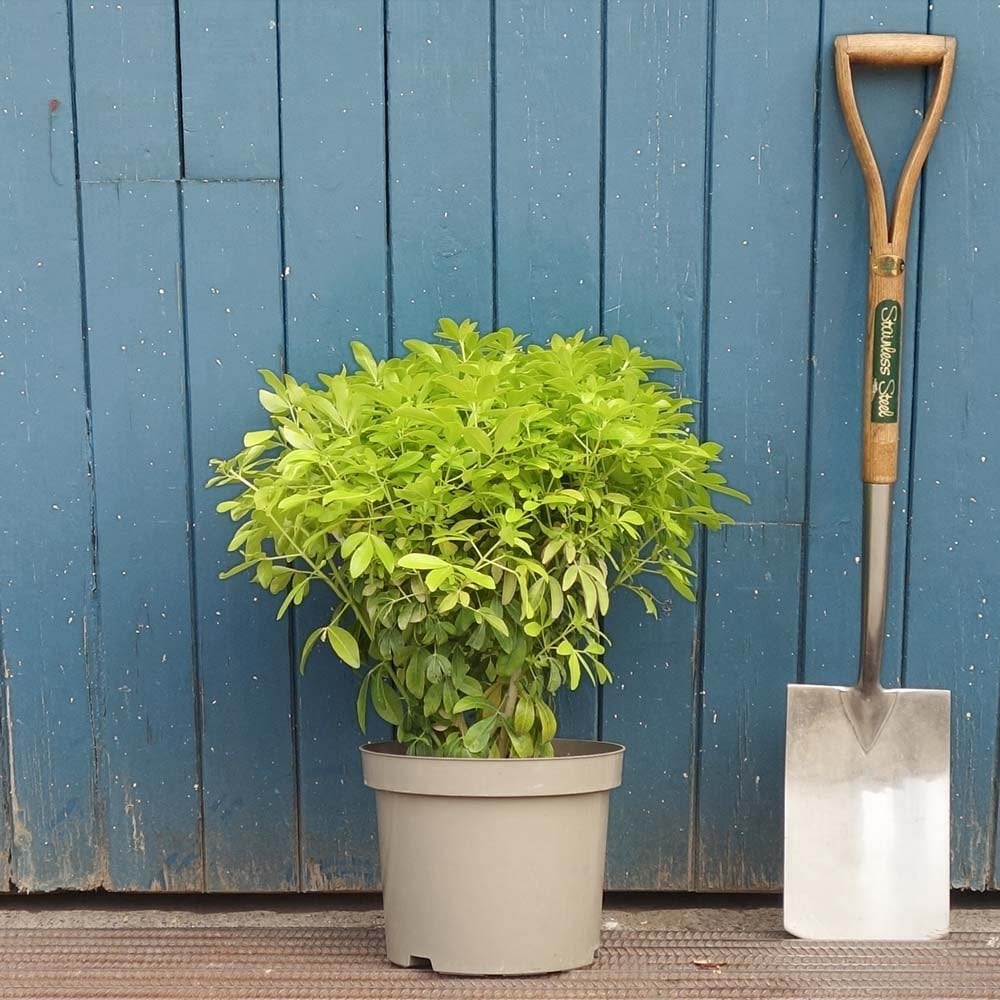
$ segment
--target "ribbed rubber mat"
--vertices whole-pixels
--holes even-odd
[[[121,997],[148,1000],[312,1000],[324,997],[333,1000],[431,1000],[513,998],[557,1000],[675,998],[765,998],[805,1000],[877,998],[881,1000],[1000,1000],[1000,934],[957,932],[941,943],[820,944],[789,939],[779,934],[625,929],[606,932],[600,957],[592,967],[567,973],[513,979],[493,978],[463,979],[392,967],[384,959],[382,930],[366,928],[207,928],[72,928],[0,930],[0,998],[7,1000],[104,1000]]]

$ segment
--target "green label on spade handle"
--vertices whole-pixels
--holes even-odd
[[[871,423],[896,423],[898,419],[899,387],[899,362],[901,303],[895,300],[887,299],[878,303],[873,312],[873,341]]]

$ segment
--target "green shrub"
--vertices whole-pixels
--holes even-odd
[[[561,687],[576,689],[584,675],[597,684],[611,680],[603,658],[608,643],[600,623],[616,587],[635,592],[652,615],[659,608],[642,575],[659,575],[690,601],[694,576],[689,550],[698,523],[714,530],[731,520],[712,508],[712,492],[739,497],[711,467],[722,449],[691,434],[690,401],[648,375],[655,369],[678,369],[674,362],[651,359],[619,337],[552,336],[547,346],[528,346],[508,328],[481,336],[473,323],[442,319],[436,335],[445,345],[406,340],[407,355],[378,363],[362,343],[351,345],[360,370],[319,376],[320,389],[263,371],[269,389],[259,392],[272,426],[245,434],[244,450],[230,459],[212,461],[217,474],[208,485],[237,484],[243,492],[217,506],[240,523],[229,547],[244,559],[222,576],[246,572],[271,593],[287,591],[278,618],[320,584],[332,606],[330,622],[307,637],[300,666],[321,641],[361,675],[356,714],[364,730],[368,700],[412,754],[547,757],[557,726],[551,699]]]

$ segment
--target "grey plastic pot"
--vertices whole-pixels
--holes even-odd
[[[376,796],[388,960],[401,967],[429,963],[437,972],[472,975],[517,975],[559,971],[591,965],[599,948],[609,795],[621,782],[623,746],[595,741],[555,740],[556,757],[544,759],[450,759],[407,756],[399,743],[369,744],[361,748],[364,779]]]

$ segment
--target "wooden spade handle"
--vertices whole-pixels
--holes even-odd
[[[835,43],[837,50],[844,49],[850,61],[881,66],[916,65],[936,65],[942,62],[950,49],[953,58],[955,47],[955,39],[948,36],[920,34],[872,33],[839,36]]]
[[[897,480],[900,395],[900,359],[906,247],[915,188],[943,115],[952,79],[957,42],[950,36],[898,34],[839,35],[835,40],[835,68],[838,91],[846,125],[860,163],[868,198],[870,239],[869,282],[865,352],[862,425],[862,478],[864,482],[890,484]],[[900,176],[890,220],[882,179],[860,116],[854,92],[851,66],[853,62],[885,66],[938,65],[937,80],[920,128]]]

